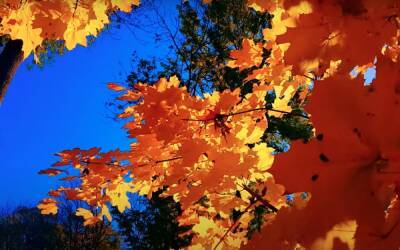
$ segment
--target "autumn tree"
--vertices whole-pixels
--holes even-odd
[[[185,1],[177,5],[178,15],[178,23],[170,24],[162,14],[156,2],[151,3],[149,9],[153,12],[155,17],[152,23],[157,26],[155,32],[158,37],[162,36],[170,45],[172,52],[167,58],[142,59],[137,60],[137,64],[128,77],[128,83],[133,84],[138,82],[155,83],[161,77],[179,76],[182,85],[187,87],[191,94],[198,95],[210,91],[210,88],[216,88],[221,91],[228,88],[235,88],[245,84],[245,79],[249,72],[231,68],[226,65],[229,59],[231,51],[242,47],[242,39],[248,38],[259,42],[263,40],[262,31],[270,25],[271,16],[266,12],[260,12],[248,7],[246,0],[222,1],[217,1],[206,4],[199,0]],[[120,16],[119,22],[129,22],[129,15]],[[269,56],[266,50],[264,57]]]
[[[44,249],[47,247],[51,246],[55,249],[60,249],[61,247],[57,233],[57,227],[48,216],[42,216],[37,208],[19,207],[10,214],[2,214],[0,221],[0,249]]]
[[[60,204],[60,212],[56,215],[42,216],[39,210],[35,207],[20,206],[9,213],[5,213],[0,216],[0,249],[17,249],[21,250],[28,249],[103,249],[119,249],[119,236],[114,232],[109,224],[100,222],[90,227],[84,227],[82,218],[75,215],[73,207],[77,205],[70,201]]]
[[[81,183],[77,188],[60,188],[50,192],[51,198],[46,198],[39,206],[43,213],[57,213],[58,196],[65,194],[68,199],[83,201],[93,209],[77,208],[77,214],[83,216],[88,225],[109,217],[109,206],[114,206],[121,212],[131,207],[127,193],[136,193],[150,198],[154,192],[167,187],[163,195],[170,196],[182,205],[183,212],[178,218],[180,225],[192,225],[193,239],[190,248],[199,249],[263,249],[267,246],[273,249],[333,249],[396,249],[400,246],[399,209],[398,123],[399,43],[399,21],[400,7],[397,1],[382,1],[366,0],[338,1],[334,0],[280,1],[249,0],[248,5],[256,11],[265,11],[273,15],[270,28],[263,29],[263,43],[244,38],[242,49],[231,52],[228,67],[251,70],[245,81],[255,79],[249,91],[244,94],[240,88],[194,96],[176,76],[162,78],[152,85],[138,82],[132,89],[112,83],[110,88],[120,93],[119,100],[128,103],[120,116],[130,137],[135,139],[127,152],[116,150],[102,153],[99,148],[66,150],[59,153],[60,160],[42,174],[63,175],[62,180],[80,179]],[[309,141],[298,141],[292,144],[289,152],[276,155],[274,150],[264,141],[265,132],[271,124],[271,117],[283,119],[294,111],[295,107],[305,105],[307,112],[293,112],[296,117],[307,120],[315,129],[314,138]],[[365,86],[363,76],[369,68],[376,68],[377,74],[371,86]],[[265,49],[270,50],[268,58],[263,57]],[[260,228],[262,234],[254,234]]]
[[[249,78],[253,71],[261,68],[267,63],[266,59],[270,56],[269,48],[262,48],[258,62],[250,67],[239,67],[228,65],[234,55],[232,51],[242,49],[246,50],[250,48],[251,43],[266,43],[263,36],[263,30],[270,28],[272,16],[267,12],[259,11],[249,7],[246,0],[214,1],[206,5],[201,1],[186,1],[177,5],[178,15],[178,25],[170,24],[162,14],[157,4],[150,2],[149,9],[155,16],[155,20],[145,20],[156,25],[155,31],[156,37],[162,36],[170,46],[172,51],[167,58],[140,58],[135,54],[133,55],[134,67],[127,78],[127,82],[131,87],[140,82],[151,84],[156,83],[160,77],[168,77],[176,75],[192,95],[200,95],[213,90],[221,92],[228,89],[240,88],[243,95],[251,91],[251,86],[261,81],[255,78]],[[312,127],[308,122],[301,101],[298,96],[291,101],[292,111],[281,117],[269,116],[269,127],[265,132],[263,139],[278,152],[286,151],[291,140],[299,139],[308,140],[312,135]],[[129,24],[129,15],[118,15],[117,22]],[[272,90],[268,97],[271,104],[277,95]],[[122,109],[126,106],[119,103],[109,103]],[[242,44],[243,39],[247,40]]]
[[[203,94],[212,88],[222,92],[226,89],[234,89],[240,86],[242,95],[250,91],[249,86],[260,81],[254,79],[249,82],[245,80],[253,70],[262,67],[270,53],[266,48],[262,56],[264,62],[251,68],[242,69],[238,67],[232,68],[226,64],[231,60],[231,51],[242,48],[243,37],[258,42],[264,42],[262,32],[265,28],[270,27],[271,16],[266,12],[260,12],[248,7],[246,1],[236,0],[234,1],[220,1],[209,4],[203,4],[199,1],[185,2],[177,6],[179,18],[179,27],[169,27],[165,19],[159,12],[155,4],[151,5],[157,20],[156,24],[161,27],[160,34],[165,34],[166,38],[172,45],[173,56],[167,58],[137,59],[137,55],[133,54],[133,59],[137,63],[127,79],[129,88],[134,88],[138,82],[144,82],[148,84],[155,84],[159,77],[177,75],[181,78],[181,85],[186,86],[190,94]],[[150,206],[148,211],[139,212],[129,209],[127,213],[117,213],[117,221],[122,221],[125,229],[124,234],[128,234],[132,246],[150,248],[152,243],[154,248],[167,244],[145,235],[152,235],[153,229],[165,228],[176,219],[164,213],[161,214],[171,220],[159,220],[155,228],[146,218],[154,214],[153,210],[158,209],[165,211],[164,207],[156,208],[161,205],[158,196],[149,198]],[[270,126],[262,139],[274,147],[275,151],[284,151],[289,142],[288,138],[293,139],[301,138],[305,140],[311,137],[312,125],[303,125],[307,119],[298,115],[302,113],[300,102],[293,114],[289,112],[285,115],[285,119],[275,119],[271,116],[276,122],[276,126]],[[118,16],[118,22],[127,23],[129,16]],[[253,227],[259,227],[262,221],[253,220]],[[269,97],[273,101],[275,97],[273,92]],[[259,207],[258,211],[268,211]],[[201,90],[200,86],[206,86],[206,89]],[[219,81],[216,81],[215,75],[219,77]],[[291,106],[296,106],[295,100]],[[137,229],[132,231],[132,227]]]
[[[128,244],[131,249],[181,249],[190,245],[192,236],[190,233],[191,226],[180,226],[177,218],[182,214],[182,210],[180,206],[171,196],[167,197],[161,197],[163,190],[160,190],[152,194],[152,198],[148,200],[141,196],[135,200],[135,207],[127,210],[122,213],[115,209],[112,210],[112,214],[118,226],[118,230],[124,241]]]
[[[7,88],[20,63],[33,52],[36,60],[40,59],[37,55],[55,45],[71,50],[78,45],[86,46],[88,36],[96,36],[99,32],[109,21],[109,16],[113,11],[118,10],[127,12],[131,11],[132,5],[139,5],[139,0],[123,1],[110,1],[112,0],[100,1],[89,0],[81,1],[30,1],[4,0],[0,2],[0,42],[2,46],[0,57],[0,101],[3,99]],[[57,43],[54,41],[61,41],[62,43]]]
[[[62,249],[94,249],[115,250],[120,249],[120,243],[121,241],[120,236],[112,227],[111,223],[104,221],[100,221],[89,226],[85,225],[84,217],[75,215],[75,212],[79,207],[83,207],[86,205],[79,201],[71,201],[62,197],[60,203],[60,210],[55,218],[55,222],[59,228],[60,232],[58,235],[63,245]]]

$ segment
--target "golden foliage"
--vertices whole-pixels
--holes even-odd
[[[74,149],[60,153],[61,160],[54,165],[55,171],[43,170],[47,174],[70,174],[59,170],[69,165],[80,171],[81,185],[77,188],[61,188],[51,193],[57,195],[62,191],[71,199],[81,200],[106,214],[108,205],[117,206],[120,211],[130,207],[126,193],[135,192],[150,197],[153,192],[167,185],[166,195],[171,195],[182,204],[184,212],[179,219],[181,224],[195,224],[192,249],[264,249],[266,245],[271,249],[335,249],[340,247],[354,249],[398,249],[400,245],[399,208],[399,127],[400,117],[398,48],[400,7],[397,1],[354,0],[348,1],[329,0],[287,1],[250,0],[249,5],[258,10],[268,11],[273,14],[272,28],[264,31],[264,43],[257,44],[248,40],[243,41],[243,50],[233,52],[229,66],[243,68],[256,67],[249,79],[258,79],[260,84],[253,84],[253,91],[245,96],[240,96],[239,90],[211,93],[201,97],[190,96],[184,88],[179,88],[179,80],[175,77],[161,80],[155,85],[138,84],[131,90],[114,84],[108,85],[111,89],[121,92],[120,100],[136,104],[127,106],[120,119],[128,118],[125,127],[134,140],[128,152],[113,151],[102,153],[96,148],[85,150]],[[306,107],[316,131],[316,138],[308,143],[293,142],[290,152],[275,156],[260,138],[268,125],[265,113],[277,117],[291,110],[290,101],[301,86],[300,101],[304,101],[311,84],[314,89]],[[246,236],[257,206],[263,206],[268,212],[263,215],[265,222],[261,234],[255,236],[248,245]],[[350,75],[350,71],[363,74],[371,67],[376,67],[377,77],[371,86],[365,86],[360,76]],[[278,97],[268,106],[265,100],[267,92],[273,90]],[[271,52],[264,65],[260,65],[263,48]],[[80,209],[79,214],[90,220],[94,217]],[[44,213],[48,212],[47,205],[42,208]]]
[[[139,0],[128,0],[124,1],[118,0],[54,0],[36,1],[30,0],[26,1],[12,0],[2,0],[0,3],[0,36],[9,35],[13,39],[21,39],[23,42],[23,50],[25,58],[29,56],[31,52],[40,46],[44,40],[63,40],[67,49],[71,50],[78,45],[87,46],[87,36],[96,36],[105,25],[109,23],[109,13],[115,10],[119,10],[127,12],[131,11],[131,5],[139,5]]]

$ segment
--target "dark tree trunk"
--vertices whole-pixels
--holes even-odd
[[[7,89],[18,67],[23,59],[23,53],[22,49],[23,41],[21,40],[10,40],[5,46],[0,56],[0,105],[4,97]]]

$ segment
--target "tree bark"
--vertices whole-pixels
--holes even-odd
[[[24,54],[22,50],[23,40],[9,40],[0,55],[0,105],[3,100],[8,87],[18,67],[22,61]]]

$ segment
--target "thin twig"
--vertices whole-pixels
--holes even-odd
[[[296,114],[291,112],[279,110],[271,108],[256,108],[254,109],[246,110],[234,113],[224,114],[220,114],[220,116],[225,117],[234,116],[246,113],[262,110],[277,112],[285,114],[290,114],[290,115],[302,117],[306,119],[308,119],[310,118],[306,115],[300,114]],[[186,118],[181,120],[188,121],[206,122],[214,120],[214,118],[204,119],[192,119]]]
[[[236,226],[240,219],[242,215],[246,213],[254,204],[249,204],[241,214],[240,212],[240,214],[235,222],[231,225],[220,239],[216,246],[215,245],[214,250],[217,249],[217,248],[223,241],[232,229]]]
[[[80,162],[78,163],[85,164],[86,164],[86,166],[90,164],[104,165],[111,166],[121,166],[118,164],[114,164],[119,162],[116,162],[92,162],[89,160],[80,160]]]
[[[74,6],[73,15],[73,19],[75,17],[76,11],[78,7],[79,1],[80,0],[76,0]]]
[[[114,164],[118,162],[104,162],[106,163],[100,162],[91,162],[88,160],[82,160],[79,162],[87,165],[92,164],[104,165],[111,166],[122,166],[118,164]],[[160,163],[172,161],[184,158],[182,156],[178,156],[168,159],[158,160],[153,163],[158,164]],[[151,164],[149,163],[143,163],[145,164],[140,164],[136,166],[139,167],[145,166]]]
[[[313,81],[316,81],[318,79],[305,75],[304,73],[302,76],[307,78]]]
[[[176,156],[178,157],[168,158],[170,159],[158,160],[153,163],[157,164],[165,162],[168,162],[184,158],[181,156]],[[141,167],[146,166],[152,164],[150,163],[143,163],[145,164],[140,164],[135,167]]]

